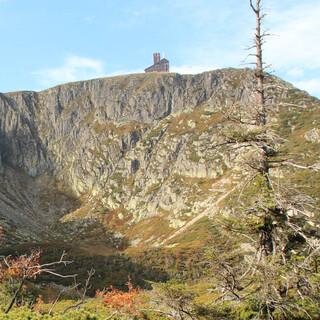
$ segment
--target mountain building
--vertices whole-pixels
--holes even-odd
[[[153,56],[154,64],[151,66],[145,69],[145,71],[146,73],[151,72],[169,72],[169,62],[167,59],[163,58],[161,59],[160,53],[154,53]]]

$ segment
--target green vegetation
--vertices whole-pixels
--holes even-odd
[[[174,173],[165,182],[177,196],[183,197],[186,206],[175,218],[171,212],[160,207],[147,218],[134,222],[134,212],[129,212],[121,202],[117,208],[111,210],[101,203],[90,201],[84,197],[82,207],[65,216],[62,223],[57,226],[60,234],[70,234],[70,242],[53,242],[42,245],[44,262],[56,260],[64,249],[73,262],[68,268],[68,273],[77,273],[82,290],[89,269],[93,266],[97,273],[92,279],[84,302],[77,308],[65,310],[80,302],[79,294],[73,290],[64,293],[51,311],[52,303],[62,288],[72,287],[72,282],[43,275],[39,279],[29,281],[23,289],[12,310],[7,314],[3,313],[18,283],[10,287],[4,282],[1,287],[1,319],[78,319],[172,319],[173,315],[175,319],[235,319],[248,320],[252,319],[297,320],[318,319],[320,307],[319,239],[320,171],[307,169],[320,161],[319,144],[305,140],[305,134],[319,125],[320,121],[319,107],[313,99],[307,100],[298,91],[291,91],[287,100],[294,104],[298,98],[313,104],[310,108],[281,107],[276,120],[266,127],[239,124],[218,112],[211,112],[204,106],[174,115],[146,133],[141,143],[143,147],[153,144],[162,136],[165,145],[168,137],[178,137],[186,135],[189,159],[196,164],[202,159],[193,144],[201,143],[201,134],[213,133],[217,142],[213,155],[205,153],[206,161],[223,160],[226,155],[231,157],[245,145],[241,158],[236,164],[241,169],[223,167],[224,174],[215,179],[192,177]],[[115,307],[106,306],[100,297],[95,297],[95,291],[111,285],[125,292],[129,275],[134,284],[142,288],[143,303],[135,305],[135,315],[122,313]],[[162,246],[153,248],[150,244],[159,244],[175,231],[170,225],[170,219],[178,218],[182,221],[191,220],[194,214],[191,209],[195,203],[225,194],[238,182],[240,187],[225,198],[210,216],[205,216]],[[151,198],[161,191],[163,182],[156,182],[145,188],[135,185],[136,174],[126,175],[120,170],[115,170],[109,178],[113,195],[123,194],[128,188]],[[111,124],[101,126],[94,123],[97,135],[105,131],[124,136],[134,130],[141,130],[132,123],[118,126]],[[284,162],[292,162],[307,168],[289,167]],[[28,252],[30,245],[15,249],[21,253]],[[140,199],[140,208],[148,206],[147,199]],[[97,157],[104,157],[95,150],[88,150]],[[90,225],[89,216],[98,220]],[[135,247],[129,245],[131,240],[137,240]],[[93,121],[93,117],[88,114],[86,121]],[[124,299],[125,294],[113,291]],[[44,200],[51,197],[46,193]],[[63,267],[56,270],[62,273]]]
[[[64,314],[59,314],[59,313],[51,315],[46,314],[42,314],[34,311],[27,308],[18,308],[20,309],[15,309],[9,314],[5,314],[0,312],[1,319],[6,320],[104,320],[112,313],[104,312],[101,309],[98,314],[95,309],[86,310],[86,308],[76,311],[68,312]]]
[[[229,79],[217,78],[232,94],[226,97],[215,91],[208,99],[206,84],[190,87],[184,98],[191,104],[203,96],[207,98],[190,109],[187,102],[183,109],[159,121],[147,116],[148,124],[132,121],[118,123],[114,121],[99,121],[96,108],[87,108],[92,102],[88,91],[81,97],[75,96],[68,107],[62,110],[63,119],[67,119],[76,107],[82,112],[81,126],[92,128],[92,133],[103,138],[86,150],[89,159],[102,161],[92,172],[82,162],[81,175],[90,175],[93,187],[79,198],[73,197],[61,182],[37,196],[41,201],[41,206],[51,214],[50,203],[59,202],[64,214],[48,231],[43,243],[30,243],[3,248],[0,253],[0,319],[59,320],[156,319],[199,320],[295,320],[320,319],[320,169],[320,143],[306,138],[307,133],[320,127],[320,102],[295,88],[282,89],[283,82],[265,75],[268,85],[271,80],[279,82],[280,89],[270,89],[272,108],[265,114],[264,105],[252,105],[246,100],[255,98],[252,77],[261,77],[261,72],[229,70]],[[137,95],[146,96],[163,91],[170,83],[161,81],[169,76],[171,86],[180,76],[154,74],[106,79],[112,89],[121,92],[133,87],[132,105]],[[8,195],[5,206],[20,201],[29,211],[36,197],[12,200]],[[67,176],[78,175],[71,169],[77,159],[69,158],[60,174]],[[41,256],[30,258],[35,249],[41,248]],[[59,260],[63,251],[69,260]],[[243,102],[233,101],[239,93]],[[122,107],[121,96],[115,103]],[[1,240],[6,230],[0,228]],[[184,223],[189,223],[187,230],[182,227]],[[171,99],[171,90],[165,98]],[[163,99],[160,94],[155,101]],[[256,90],[259,95],[265,90]],[[56,140],[55,147],[62,141]]]

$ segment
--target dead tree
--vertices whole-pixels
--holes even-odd
[[[261,0],[256,0],[256,4],[253,4],[253,0],[250,0],[250,5],[255,15],[256,19],[256,25],[254,45],[256,51],[255,55],[256,59],[255,66],[255,74],[257,81],[257,91],[258,97],[259,111],[257,119],[257,124],[266,125],[267,121],[267,115],[265,93],[265,84],[264,82],[265,78],[263,56],[263,48],[264,38],[268,35],[262,31],[262,21],[265,15],[262,13]]]
[[[64,275],[56,271],[55,272],[55,267],[61,265],[65,266],[73,262],[65,259],[66,255],[64,251],[59,260],[43,264],[40,263],[41,254],[41,250],[32,250],[29,255],[21,255],[17,257],[10,256],[2,257],[2,261],[0,263],[0,282],[10,281],[14,281],[18,283],[18,287],[11,298],[10,302],[8,306],[5,311],[6,314],[9,313],[22,291],[23,287],[28,280],[34,280],[40,275],[45,273],[53,275],[62,278],[74,278],[77,276],[75,274],[71,275]]]
[[[75,283],[73,287],[74,288],[76,289],[79,296],[79,299],[76,304],[69,306],[68,307],[64,309],[63,314],[64,314],[70,310],[75,309],[79,309],[81,305],[83,305],[85,302],[87,296],[87,292],[90,288],[91,290],[91,283],[90,285],[91,280],[95,273],[95,269],[91,268],[87,273],[88,275],[83,287],[82,290],[79,290],[79,288],[81,284],[76,282],[76,278],[75,281]],[[58,301],[61,295],[59,294],[52,308],[52,310],[54,306]]]
[[[246,165],[254,172],[253,177],[258,179],[260,190],[252,196],[252,205],[247,205],[244,210],[244,204],[240,204],[239,211],[244,213],[242,218],[246,221],[252,217],[252,221],[257,225],[254,230],[254,244],[255,250],[249,262],[244,261],[247,269],[242,276],[235,272],[233,265],[222,263],[216,257],[214,263],[217,269],[215,275],[224,293],[220,297],[241,301],[250,296],[260,303],[258,318],[274,319],[274,313],[278,312],[287,318],[294,313],[302,313],[311,319],[307,310],[290,301],[290,294],[295,293],[295,299],[308,299],[314,306],[318,305],[317,298],[318,285],[314,284],[312,276],[318,269],[318,264],[320,257],[320,241],[317,235],[303,228],[307,220],[312,220],[310,215],[317,210],[310,196],[302,194],[301,190],[293,191],[292,188],[285,187],[284,182],[275,181],[270,173],[272,168],[292,167],[298,170],[319,170],[319,166],[313,165],[305,166],[300,164],[296,164],[279,153],[279,146],[283,143],[283,139],[272,130],[268,122],[268,113],[272,111],[274,104],[269,102],[275,100],[266,83],[266,68],[263,59],[263,45],[268,34],[262,31],[262,22],[265,15],[262,11],[262,0],[250,0],[250,6],[256,18],[256,27],[254,43],[255,71],[257,102],[247,110],[241,106],[235,106],[227,119],[238,125],[239,133],[232,127],[232,131],[227,133],[223,142],[213,147],[227,146],[252,150],[252,157],[247,160]],[[243,296],[241,285],[247,281],[249,286],[247,296]],[[250,116],[251,109],[258,110],[254,120]],[[290,256],[299,256],[299,262]],[[251,289],[251,280],[257,281]],[[239,203],[242,197],[240,191]],[[242,230],[234,232],[241,234]],[[250,178],[249,182],[255,180]]]

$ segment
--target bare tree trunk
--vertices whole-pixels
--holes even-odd
[[[250,5],[256,17],[255,45],[256,51],[256,71],[255,73],[257,81],[257,87],[259,110],[257,121],[258,125],[265,125],[267,121],[266,107],[265,104],[265,94],[264,77],[263,54],[263,48],[262,50],[264,36],[261,29],[263,16],[261,10],[261,0],[256,0],[256,4],[254,5],[252,0],[250,0]]]
[[[12,297],[11,301],[9,305],[5,311],[5,314],[8,314],[12,308],[18,296],[18,295],[21,291],[25,281],[25,279],[22,279],[19,286],[16,290],[13,297]]]

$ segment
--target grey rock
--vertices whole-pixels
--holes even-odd
[[[168,223],[172,227],[182,224],[180,217],[198,213],[213,201],[205,199],[220,195],[225,189],[224,184],[215,185],[213,180],[218,180],[227,172],[232,171],[230,181],[238,179],[241,155],[236,151],[229,153],[219,149],[215,150],[209,147],[221,140],[217,133],[211,133],[221,130],[216,126],[201,129],[201,124],[235,103],[250,107],[255,102],[254,73],[248,69],[225,69],[202,73],[196,76],[173,74],[137,74],[72,83],[56,87],[40,92],[20,92],[0,94],[0,168],[2,189],[0,189],[0,215],[7,225],[14,225],[22,236],[40,238],[44,236],[44,229],[58,222],[61,217],[72,213],[82,204],[75,199],[86,199],[92,210],[87,214],[95,218],[94,208],[101,207],[107,212],[121,208],[133,216],[125,223],[138,223],[142,219],[166,212],[172,212],[172,221]],[[211,181],[212,191],[201,191],[192,181],[201,181],[201,179]],[[203,110],[199,123],[194,119],[182,120],[196,110]],[[51,191],[57,195],[48,199],[44,206],[43,195]],[[285,99],[288,91],[284,90],[277,94],[278,99]],[[184,182],[180,188],[176,180],[182,178]],[[181,118],[176,127],[172,125]],[[122,220],[127,218],[121,213]]]

